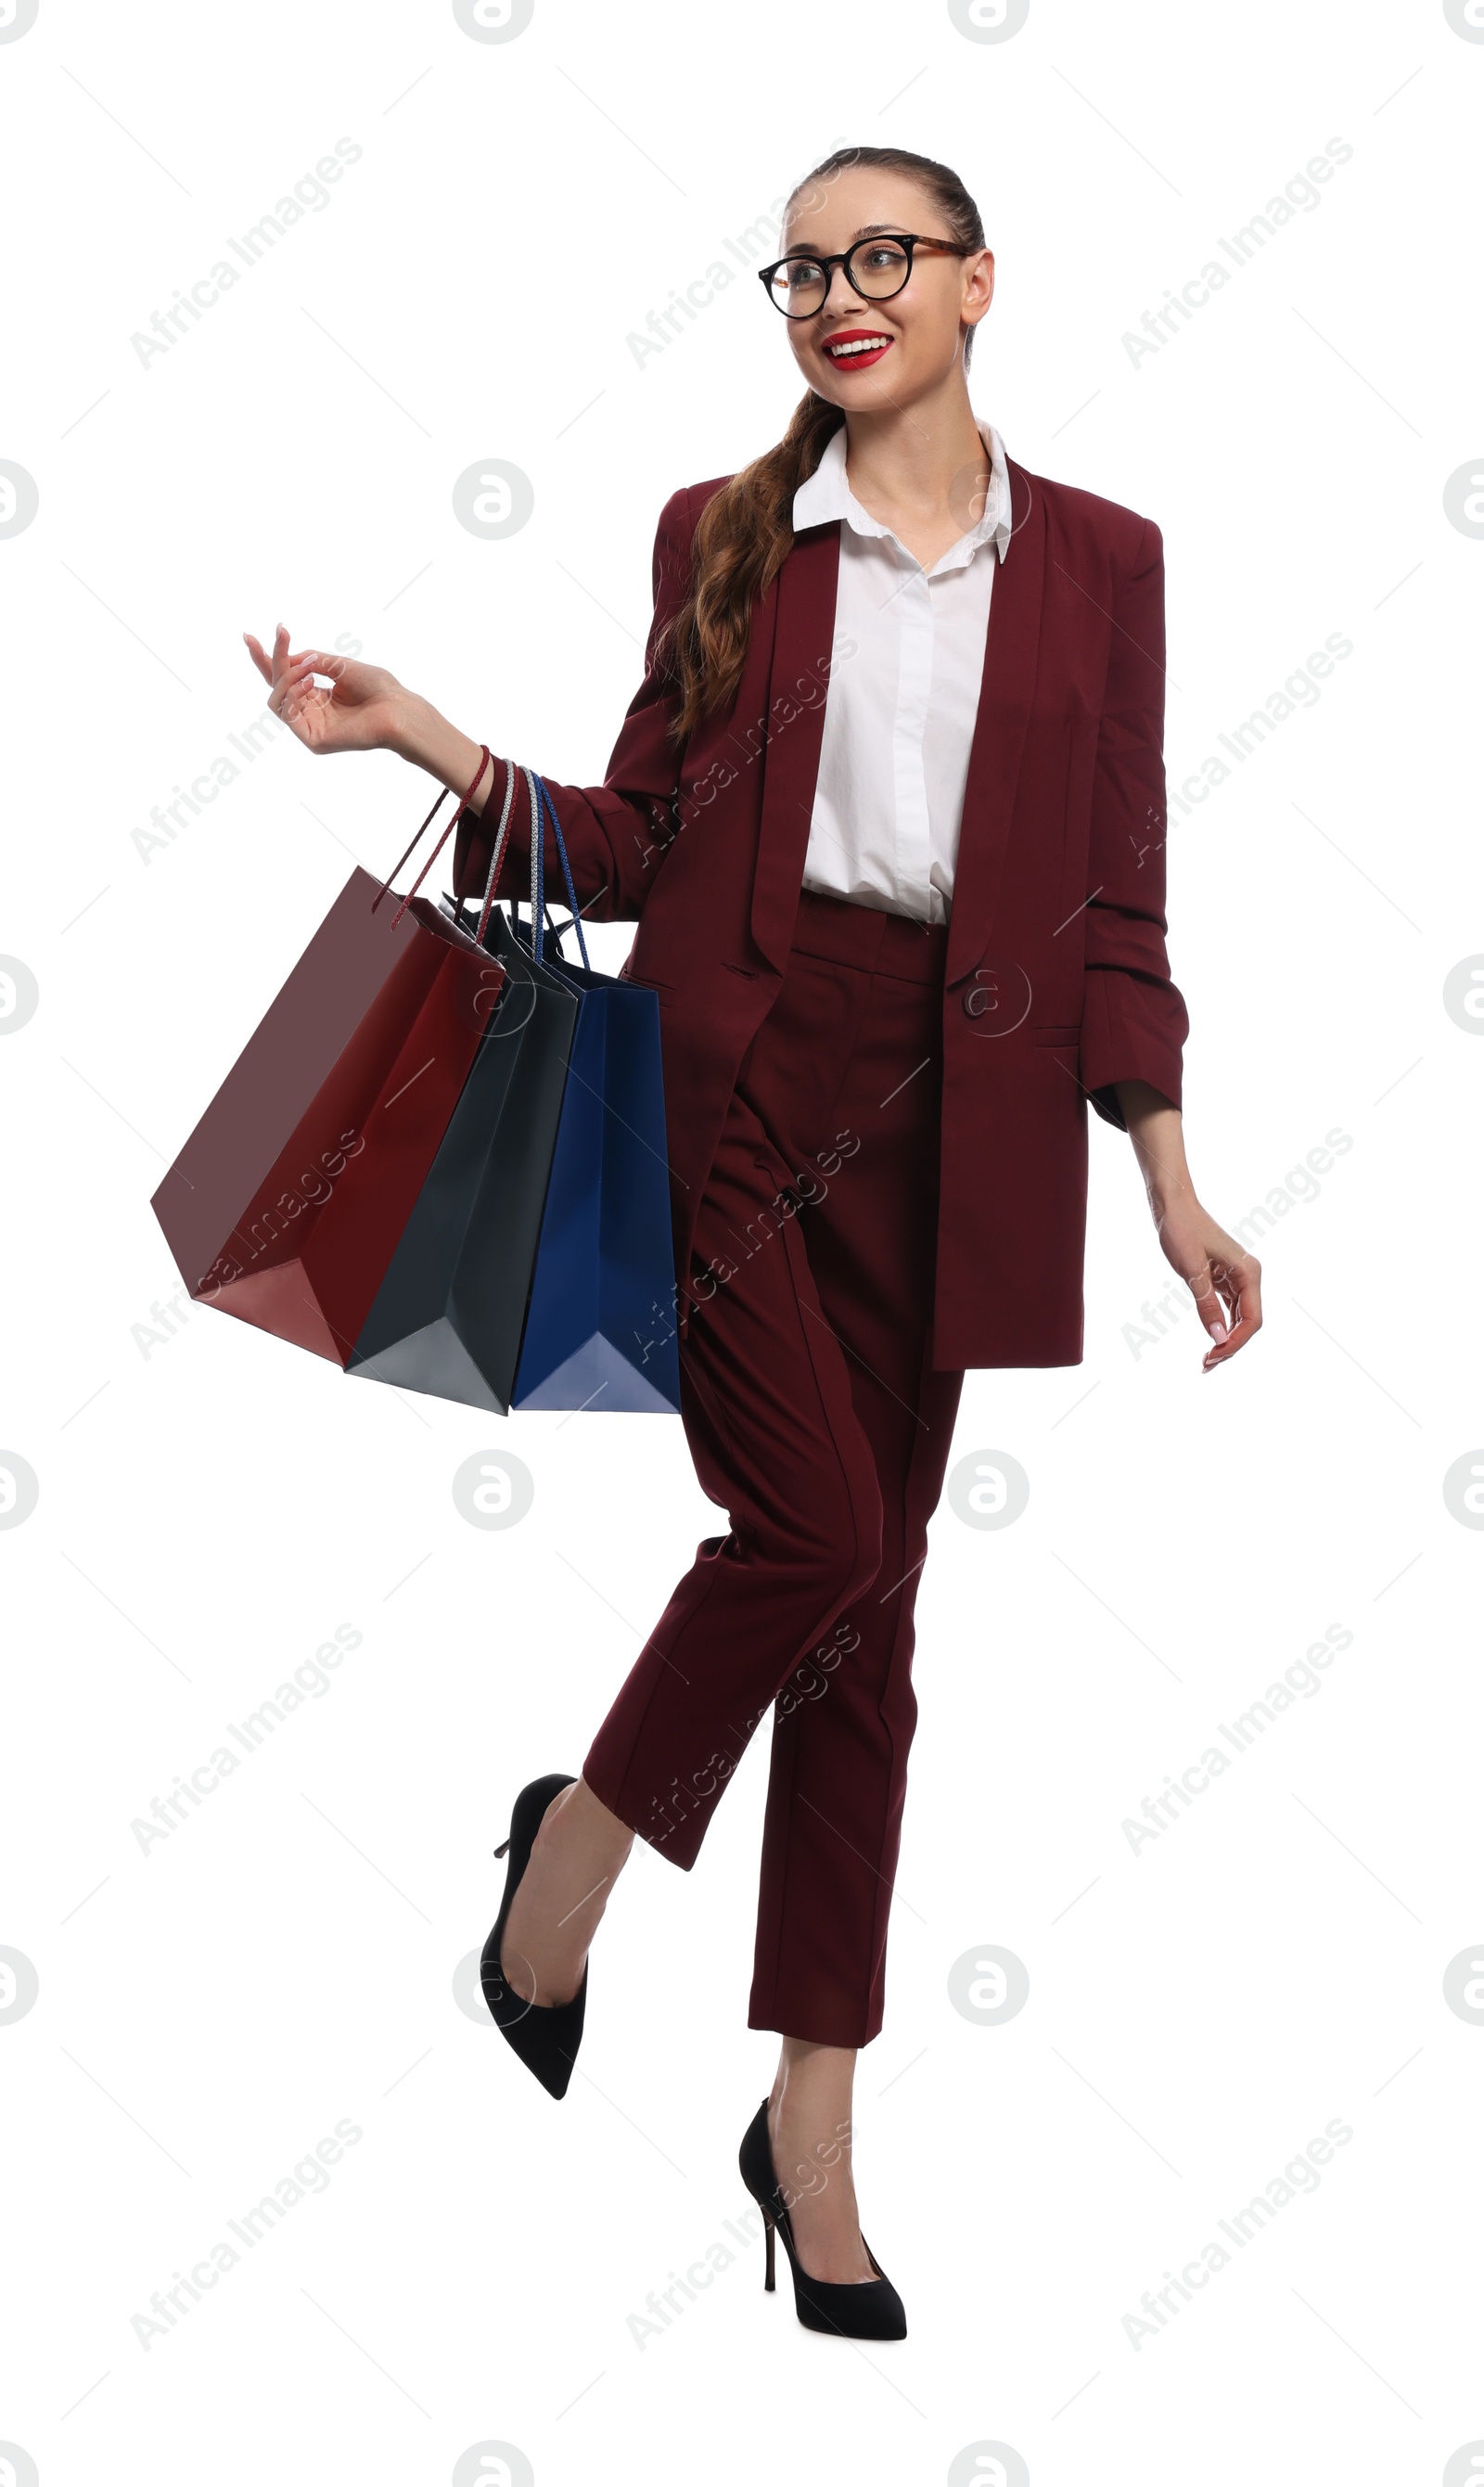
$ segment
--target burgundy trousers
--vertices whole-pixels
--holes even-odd
[[[729,1534],[704,1539],[600,1729],[582,1768],[593,1793],[662,1855],[687,1869],[753,1729],[773,1714],[749,2026],[846,2047],[867,2043],[882,2027],[887,1926],[916,1703],[910,1681],[915,1590],[949,1454],[963,1374],[930,1366],[938,1200],[944,929],[804,891],[787,974],[741,1070],[697,1220],[693,1261],[684,1282],[692,1309],[681,1355],[682,1414],[701,1488],[729,1517]]]

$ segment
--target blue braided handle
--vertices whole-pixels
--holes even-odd
[[[592,971],[564,837],[547,787],[536,771],[527,771],[539,795],[540,801],[550,821],[574,925],[576,931],[584,970]],[[539,823],[533,824],[533,856],[534,866],[533,913],[534,954],[538,962],[542,959],[545,923],[544,867],[543,863],[544,834],[540,829]]]

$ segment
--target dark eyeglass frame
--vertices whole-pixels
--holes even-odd
[[[925,247],[946,251],[963,258],[983,245],[966,246],[937,238],[911,234],[878,233],[863,237],[842,254],[821,255],[796,251],[757,271],[770,299],[782,316],[796,321],[816,318],[827,303],[834,267],[843,267],[847,282],[862,300],[878,302],[894,298],[911,279],[914,247]],[[906,251],[907,268],[901,283],[888,293],[867,294],[855,280],[853,265],[855,253],[884,241],[899,243]],[[825,276],[825,293],[814,311],[798,313],[788,311],[772,287],[777,272],[795,260],[817,265]]]

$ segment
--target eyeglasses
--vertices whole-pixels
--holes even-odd
[[[841,255],[813,256],[797,254],[757,271],[773,304],[785,317],[801,320],[815,316],[826,300],[834,267],[843,267],[847,283],[863,298],[871,301],[889,299],[903,290],[910,277],[914,248],[939,249],[961,257],[971,254],[966,247],[934,238],[905,234],[880,234],[861,239]]]

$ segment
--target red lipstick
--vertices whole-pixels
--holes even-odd
[[[823,343],[823,349],[833,370],[845,372],[871,367],[880,362],[894,341],[885,331],[859,326],[832,332]],[[851,345],[854,350],[837,354],[831,349]]]

